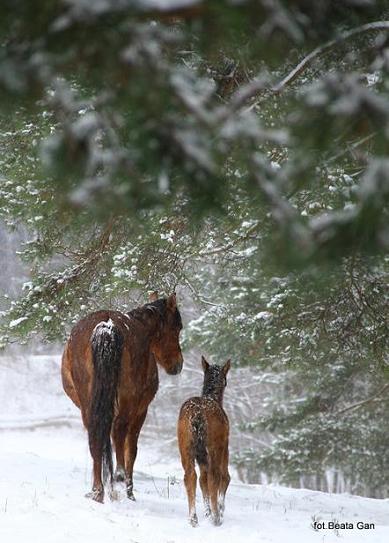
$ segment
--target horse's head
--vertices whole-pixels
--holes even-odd
[[[231,361],[229,359],[223,366],[215,365],[210,365],[202,355],[202,365],[204,373],[203,392],[202,391],[203,396],[210,396],[219,401],[222,402],[223,398],[224,390],[227,384],[227,380],[226,377],[231,365]]]
[[[182,328],[182,322],[176,301],[176,294],[174,293],[165,299],[158,299],[156,292],[151,296],[151,305],[159,309],[160,317],[157,332],[151,344],[151,349],[157,361],[165,370],[169,374],[177,374],[181,372],[183,364],[183,358],[179,341],[179,335]]]

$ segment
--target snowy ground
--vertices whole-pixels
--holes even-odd
[[[232,542],[292,543],[349,541],[356,542],[389,542],[389,500],[375,500],[347,495],[334,495],[304,490],[295,490],[279,487],[241,484],[233,480],[227,493],[225,523],[216,529],[201,515],[202,507],[198,496],[199,527],[191,529],[186,520],[187,511],[186,498],[178,455],[173,448],[167,449],[146,432],[140,442],[135,474],[136,502],[129,502],[124,495],[124,489],[118,485],[120,499],[100,505],[83,497],[90,488],[90,475],[91,467],[85,434],[80,425],[77,412],[62,394],[58,377],[58,359],[42,359],[37,370],[37,360],[16,364],[3,358],[0,363],[0,542],[13,543],[39,542],[62,543],[95,543],[116,542],[139,543]],[[315,531],[311,525],[315,521],[333,521],[354,523],[354,529],[346,530],[327,529]],[[358,530],[355,524],[359,521],[375,524],[375,530]]]

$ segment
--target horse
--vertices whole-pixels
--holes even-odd
[[[198,522],[195,505],[197,476],[195,469],[196,460],[200,470],[200,485],[203,497],[206,516],[211,518],[215,525],[219,526],[223,519],[225,503],[225,496],[230,480],[228,469],[228,457],[229,423],[227,415],[223,408],[223,395],[227,382],[226,377],[231,365],[230,359],[223,366],[211,365],[202,356],[202,365],[204,373],[202,397],[193,397],[184,402],[180,410],[177,428],[178,442],[182,465],[184,470],[184,481],[187,494],[189,510],[189,521],[192,526],[197,526]]]
[[[102,310],[89,314],[75,325],[65,346],[62,361],[62,381],[65,392],[81,411],[82,421],[88,433],[89,448],[93,461],[93,480],[92,491],[86,495],[101,504],[104,500],[104,485],[109,477],[111,493],[113,490],[113,481],[125,481],[128,499],[134,500],[133,487],[133,469],[136,456],[139,433],[145,420],[148,408],[158,389],[158,363],[168,374],[175,375],[182,371],[183,361],[179,340],[182,322],[174,293],[166,298],[159,298],[155,292],[148,303],[127,313],[110,310]],[[116,470],[113,474],[111,435],[116,455]]]

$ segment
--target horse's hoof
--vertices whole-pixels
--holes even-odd
[[[123,468],[116,468],[114,476],[114,481],[117,482],[124,482],[125,480],[125,472]]]
[[[112,501],[118,501],[119,499],[119,492],[116,490],[112,489],[109,493],[110,499]]]
[[[91,489],[93,490],[89,492],[85,495],[85,497],[93,500],[99,503],[104,503],[104,491],[102,490]]]
[[[198,519],[196,514],[195,514],[191,516],[189,520],[191,526],[194,527],[198,526]]]
[[[215,526],[220,526],[222,523],[222,521],[219,515],[215,515],[212,517],[212,521]]]
[[[136,499],[134,495],[132,490],[127,490],[127,495],[128,499],[132,501],[136,501]]]

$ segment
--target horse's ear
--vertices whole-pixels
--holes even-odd
[[[154,291],[150,293],[149,294],[149,302],[154,302],[154,301],[158,300],[158,291]]]
[[[206,372],[209,367],[209,364],[204,357],[205,356],[202,356],[201,361],[204,372]]]
[[[174,291],[167,299],[167,308],[172,311],[174,311],[175,310],[177,306],[176,298],[176,294]]]
[[[230,359],[223,365],[222,370],[225,376],[226,376],[229,370],[230,370],[231,365],[231,361]]]

